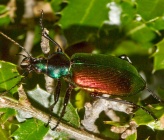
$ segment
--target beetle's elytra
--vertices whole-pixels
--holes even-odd
[[[95,54],[79,53],[75,54],[70,58],[63,52],[61,48],[47,33],[43,31],[44,28],[42,23],[43,17],[43,10],[41,13],[40,23],[42,31],[42,35],[58,47],[57,51],[46,58],[45,57],[39,58],[35,58],[30,55],[23,47],[7,36],[4,33],[0,32],[0,34],[10,40],[24,50],[27,54],[27,56],[23,55],[24,59],[22,61],[20,66],[24,69],[29,72],[36,71],[34,72],[45,74],[57,80],[57,84],[54,95],[55,103],[50,106],[50,110],[52,110],[59,98],[60,91],[61,85],[60,79],[62,78],[70,84],[66,92],[64,103],[61,115],[56,125],[53,129],[57,127],[65,112],[66,107],[72,90],[76,86],[89,91],[100,95],[102,94],[106,94],[120,96],[127,96],[135,94],[145,89],[146,87],[146,83],[140,75],[134,66],[129,62],[123,59],[114,56],[99,54]],[[143,107],[140,107],[152,116],[155,120],[157,118],[153,114]],[[138,107],[139,106],[132,103],[120,100],[122,101],[119,102],[133,105]],[[118,100],[112,100],[115,101],[120,101]]]
[[[87,54],[79,53],[81,54],[76,54],[72,56],[71,61],[70,73],[71,77],[71,82],[76,85],[87,90],[92,91],[90,92],[104,93],[112,95],[122,96],[126,96],[137,93],[145,88],[146,84],[144,80],[142,78],[138,73],[135,67],[128,62],[119,58],[112,56],[108,55],[96,54]]]

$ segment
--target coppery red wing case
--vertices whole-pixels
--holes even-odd
[[[145,88],[145,81],[140,76],[137,71],[135,67],[128,62],[119,58],[114,57],[112,56],[96,54],[75,54],[74,56],[73,54],[71,61],[72,63],[71,68],[71,72],[72,82],[76,85],[87,90],[94,92],[102,93],[106,93],[111,95],[128,96],[128,95],[137,93]]]

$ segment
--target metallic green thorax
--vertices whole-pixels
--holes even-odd
[[[43,63],[42,61],[35,64],[35,65],[39,73],[45,73],[47,68],[46,63]]]
[[[69,73],[70,62],[69,57],[65,54],[61,52],[59,53],[60,52],[55,52],[46,59],[42,58],[44,59],[39,59],[39,60],[35,62],[35,71],[37,71],[37,72],[46,74],[50,77],[55,79],[59,79],[60,78],[68,75]]]

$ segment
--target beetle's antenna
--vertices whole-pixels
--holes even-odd
[[[25,48],[15,41],[3,33],[1,31],[0,34],[12,42],[16,45],[18,46],[26,52],[29,57],[31,57],[31,55],[27,52]]]
[[[21,54],[15,54],[18,55],[22,56],[26,58],[28,56]]]
[[[43,17],[44,13],[43,10],[41,10],[41,14],[40,21],[39,21],[42,32],[44,29],[43,21]]]
[[[44,13],[42,9],[41,11],[40,24],[40,25],[42,32],[42,36],[43,36],[54,44],[58,47],[57,52],[62,52],[62,49],[60,45],[55,41],[44,31],[43,18]]]

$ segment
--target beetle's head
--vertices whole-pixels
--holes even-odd
[[[25,70],[31,71],[32,69],[32,64],[34,60],[32,57],[30,57],[24,56],[23,60],[21,61],[20,66],[22,69],[27,69]]]

